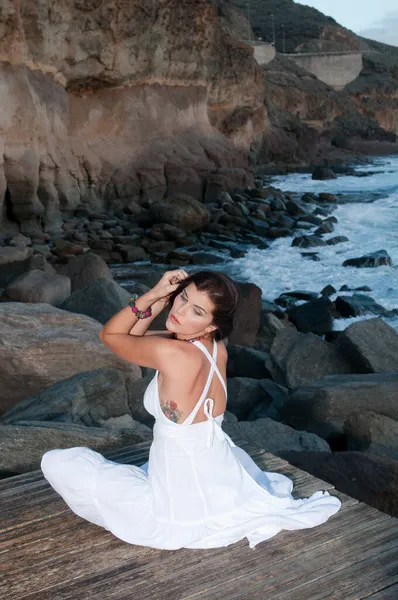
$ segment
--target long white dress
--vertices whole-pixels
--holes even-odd
[[[110,531],[120,539],[132,544],[172,550],[182,548],[202,549],[226,546],[246,537],[251,548],[281,531],[315,527],[322,523],[339,510],[341,503],[339,499],[321,491],[314,493],[310,498],[294,500],[292,496],[292,481],[284,475],[262,471],[245,451],[237,446],[222,429],[223,415],[213,417],[214,400],[206,397],[215,371],[227,393],[226,384],[216,363],[218,345],[214,342],[213,357],[201,342],[195,341],[195,345],[203,351],[211,363],[208,379],[202,394],[192,412],[181,425],[168,419],[161,409],[158,394],[157,372],[145,391],[144,407],[156,418],[148,462],[140,466],[124,465],[105,459],[101,454],[85,447],[50,450],[43,455],[41,466],[44,476],[77,515]],[[192,423],[203,401],[207,421]]]

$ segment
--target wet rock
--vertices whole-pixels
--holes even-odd
[[[160,222],[167,223],[187,231],[194,231],[202,228],[209,223],[210,219],[209,211],[205,205],[194,198],[186,194],[178,194],[151,205],[150,209],[152,217],[156,222]]]
[[[318,236],[312,235],[310,236],[304,235],[302,236],[298,236],[293,239],[292,243],[292,247],[308,248],[312,247],[325,246],[327,245],[323,239]]]
[[[349,241],[349,239],[345,236],[334,236],[334,237],[327,240],[326,241],[327,245],[334,245],[345,242]]]
[[[325,180],[336,179],[337,177],[333,171],[330,168],[321,166],[318,166],[314,168],[312,175],[312,179],[315,180]]]
[[[335,305],[338,312],[344,318],[363,315],[371,313],[379,315],[385,315],[388,311],[373,299],[367,295],[354,293],[352,296],[338,296],[335,301]]]
[[[343,262],[343,266],[347,267],[351,266],[359,268],[374,268],[385,265],[392,266],[392,259],[385,250],[380,250],[373,253],[370,253],[357,258],[348,259]]]
[[[299,306],[289,307],[286,311],[290,320],[291,320],[300,332],[306,333],[311,332],[321,334],[325,334],[333,329],[333,319],[330,310],[331,302],[328,298],[324,297],[322,298],[315,299]]]

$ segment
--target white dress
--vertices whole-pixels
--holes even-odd
[[[293,484],[289,478],[280,474],[262,471],[245,451],[237,446],[222,429],[223,414],[213,418],[214,400],[206,397],[214,372],[219,376],[226,394],[226,385],[216,363],[217,345],[214,341],[213,357],[201,342],[195,341],[195,345],[203,351],[211,363],[208,379],[202,394],[191,414],[180,424],[170,421],[161,410],[158,393],[157,372],[145,391],[144,407],[156,418],[148,462],[140,466],[124,465],[105,459],[101,454],[85,447],[50,450],[43,455],[41,466],[44,476],[76,514],[110,531],[120,539],[132,544],[172,550],[182,548],[203,549],[227,546],[246,537],[251,548],[283,530],[294,530],[313,527],[322,523],[339,510],[341,503],[339,499],[321,491],[314,493],[310,498],[294,500],[291,494]],[[202,402],[207,420],[192,424]]]

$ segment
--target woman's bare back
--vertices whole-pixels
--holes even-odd
[[[161,408],[166,417],[177,423],[183,423],[191,413],[198,401],[205,387],[211,367],[210,362],[203,352],[193,344],[187,344],[186,359],[175,365],[170,365],[170,370],[166,373],[158,373],[158,389]],[[206,396],[214,399],[213,417],[225,413],[227,400],[221,381],[214,373]],[[217,343],[217,358],[216,363],[226,383],[227,349],[222,341]],[[201,422],[207,419],[204,413],[204,404],[203,402],[191,423]],[[204,340],[203,344],[212,356],[213,349],[212,341]]]

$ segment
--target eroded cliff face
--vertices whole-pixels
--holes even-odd
[[[72,214],[76,207],[83,204],[93,210],[109,210],[136,201],[152,200],[182,189],[199,198],[203,197],[207,178],[216,177],[230,181],[232,185],[244,185],[251,177],[247,169],[247,156],[251,145],[260,143],[266,117],[263,102],[263,78],[248,46],[232,38],[220,25],[216,6],[204,0],[2,0],[0,11],[0,175],[1,231],[8,232],[20,230],[31,235],[42,229],[54,234],[62,227],[62,217]]]

